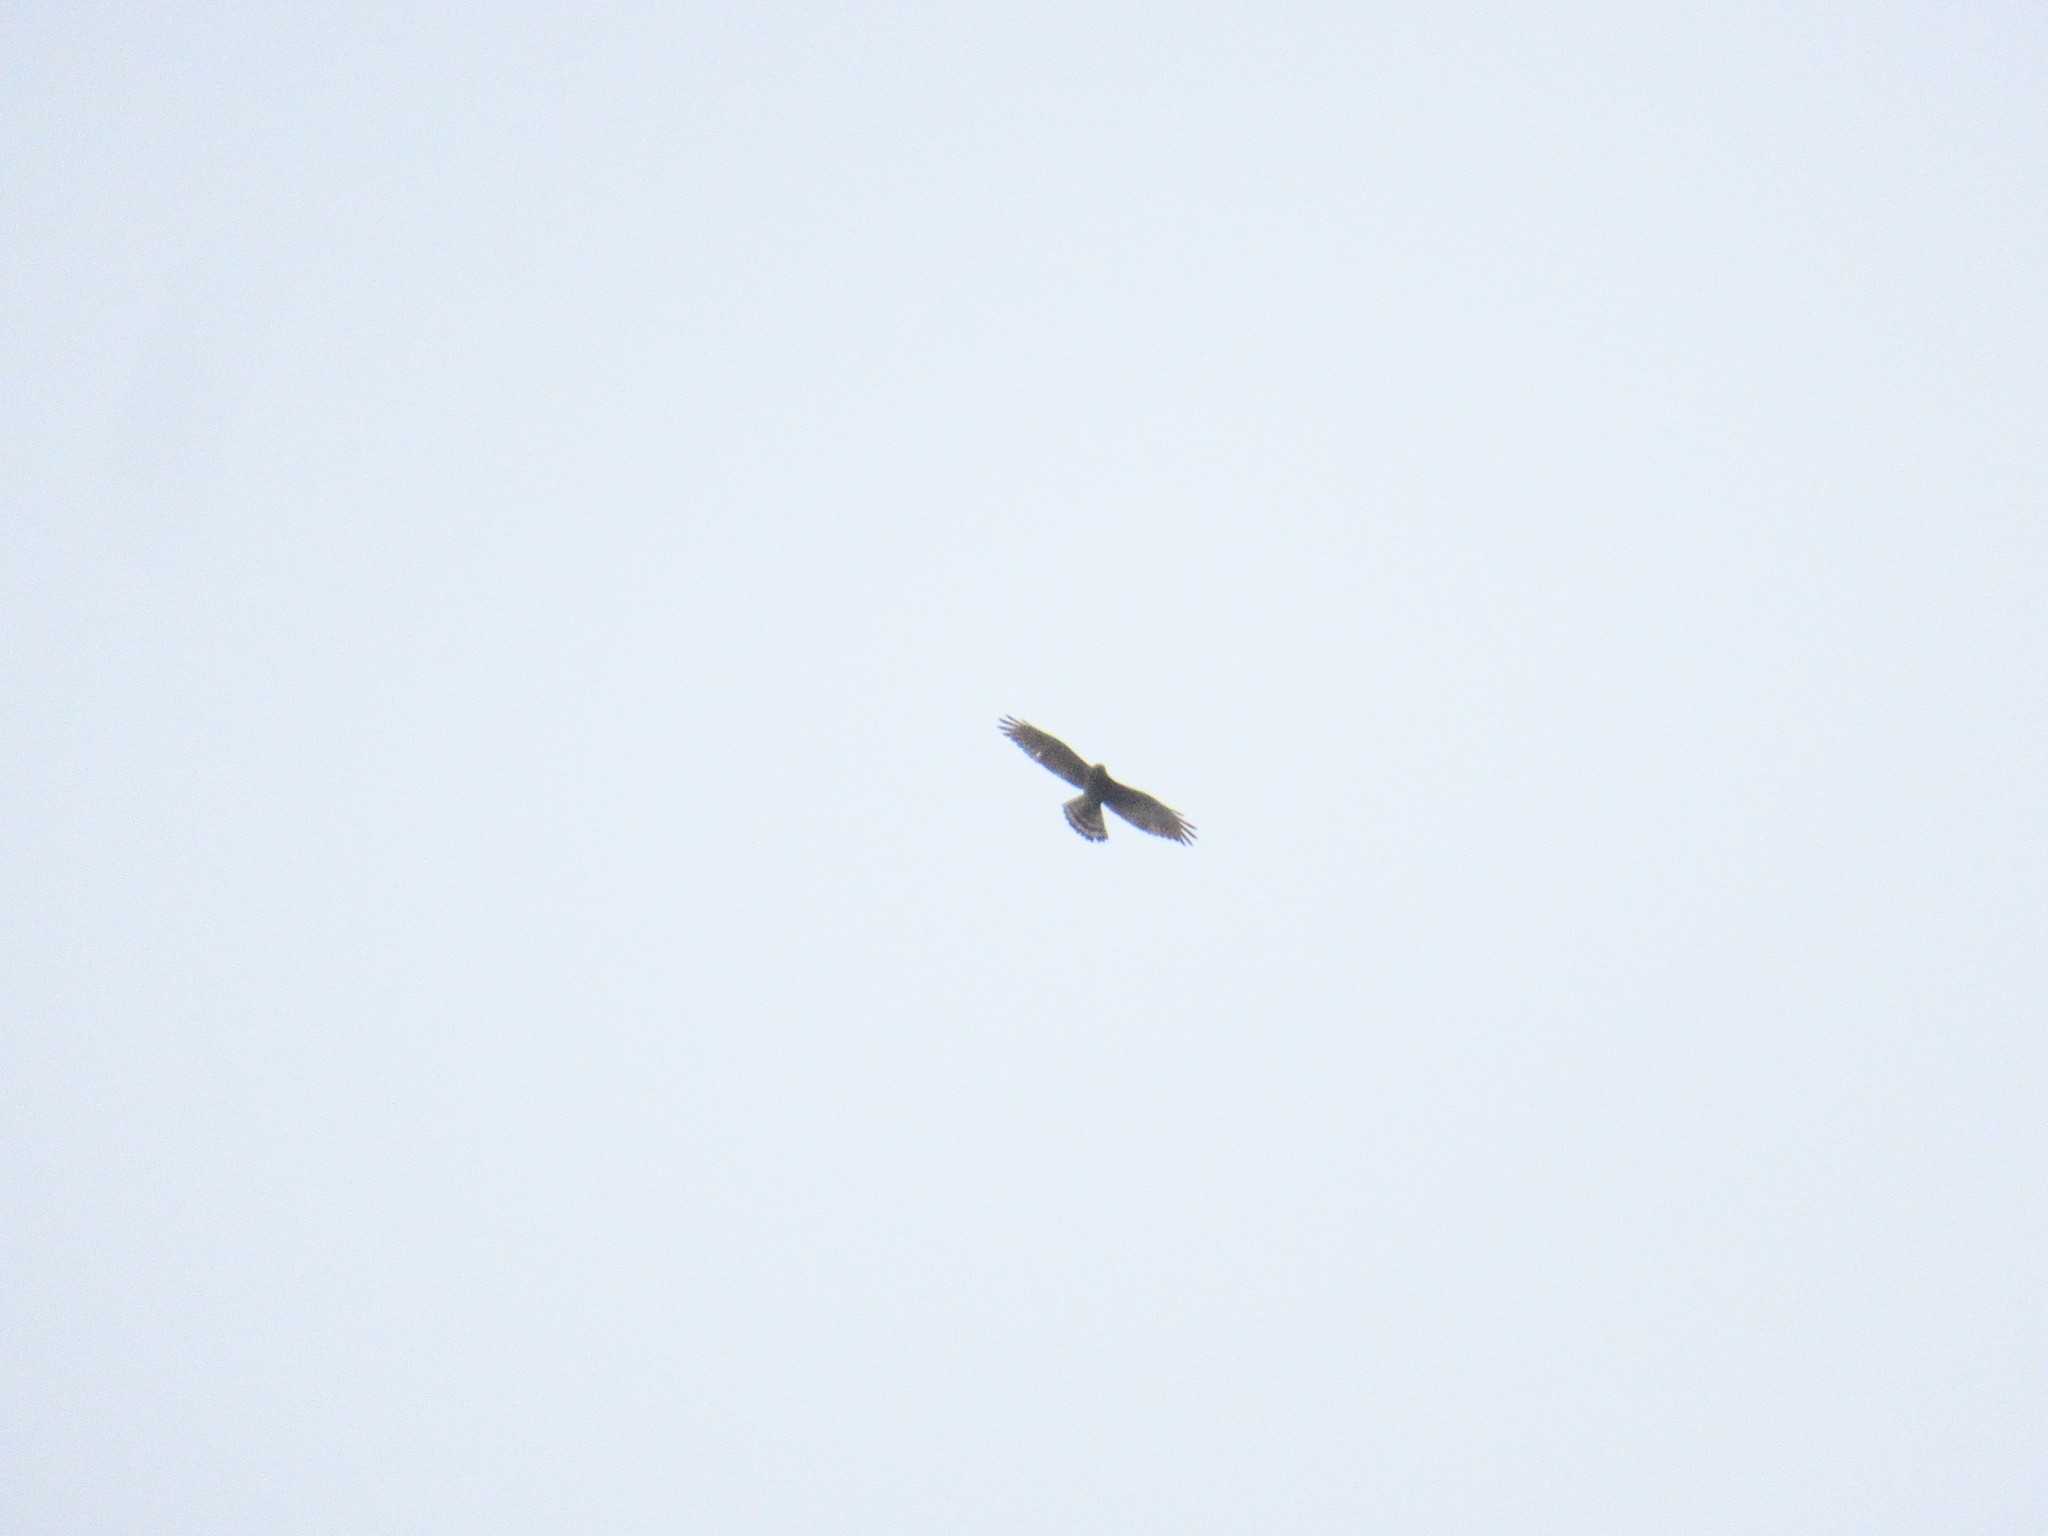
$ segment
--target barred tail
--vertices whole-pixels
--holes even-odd
[[[1063,808],[1067,821],[1078,834],[1091,841],[1104,841],[1107,837],[1101,802],[1086,793],[1065,803]]]

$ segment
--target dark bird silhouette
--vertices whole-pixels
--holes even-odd
[[[1068,823],[1085,839],[1100,842],[1108,837],[1101,809],[1105,806],[1142,831],[1184,844],[1194,841],[1195,828],[1178,813],[1151,796],[1113,780],[1103,764],[1090,765],[1063,742],[1028,723],[1006,716],[998,723],[1003,733],[1036,761],[1083,792],[1062,807]]]

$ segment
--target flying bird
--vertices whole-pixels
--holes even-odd
[[[1084,838],[1098,842],[1108,838],[1102,810],[1105,805],[1131,824],[1148,833],[1184,844],[1194,841],[1195,828],[1178,813],[1151,796],[1113,780],[1103,764],[1091,765],[1059,739],[1025,722],[1006,716],[998,724],[1002,732],[1034,760],[1083,792],[1062,806],[1068,823]]]

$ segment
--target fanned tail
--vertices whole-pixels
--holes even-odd
[[[1097,842],[1107,840],[1107,831],[1102,812],[1101,802],[1086,793],[1065,803],[1063,809],[1067,821],[1074,830],[1086,839]]]

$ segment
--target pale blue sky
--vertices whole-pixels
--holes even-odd
[[[12,1532],[2008,1532],[2048,1525],[2048,948],[2048,16],[2018,3],[1958,6],[500,8],[496,13],[19,5],[0,29],[0,502],[0,1231],[0,1527]],[[1199,823],[1197,846],[1070,833],[1058,783],[996,734],[1006,711],[1050,728]]]

